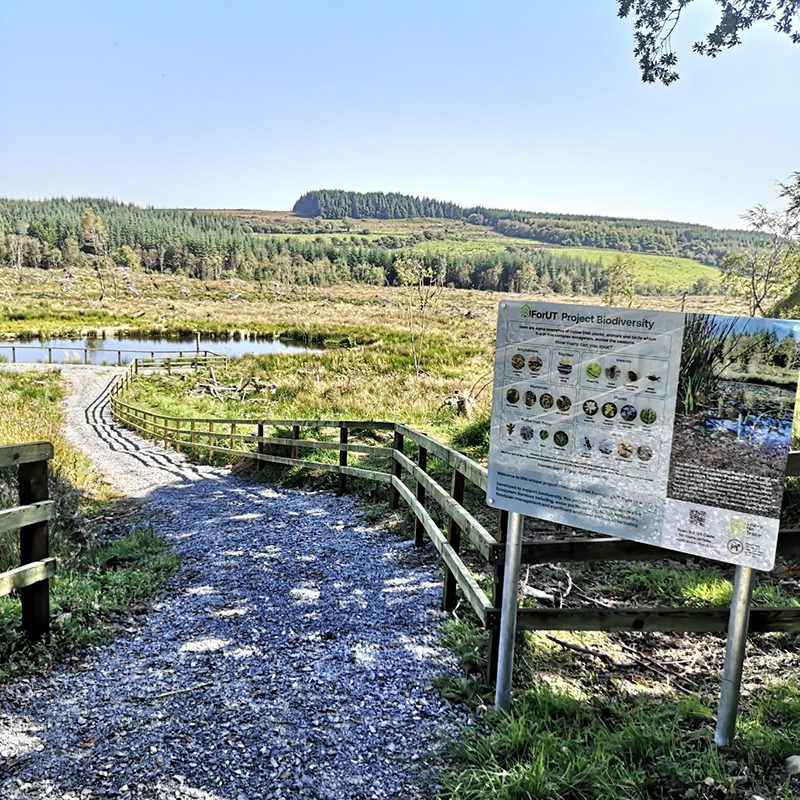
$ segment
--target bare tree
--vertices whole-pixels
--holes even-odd
[[[618,253],[613,262],[604,267],[603,273],[607,283],[604,298],[606,305],[612,306],[616,304],[618,296],[627,302],[627,307],[631,307],[635,292],[635,259],[630,252]]]
[[[423,372],[423,356],[424,340],[428,315],[435,307],[443,289],[446,270],[441,263],[435,266],[424,259],[404,258],[395,263],[398,282],[402,288],[406,297],[412,354],[416,373]]]
[[[20,269],[22,265],[22,260],[25,237],[17,234],[9,234],[6,239],[9,252],[9,265],[16,269]]]
[[[749,228],[770,237],[747,251],[727,254],[722,260],[723,284],[731,295],[746,299],[750,316],[765,316],[772,312],[772,307],[786,296],[800,278],[800,209],[793,210],[791,203],[789,209],[784,211],[770,211],[760,204],[742,216]]]
[[[106,229],[101,218],[91,210],[86,208],[82,217],[82,230],[85,247],[92,251],[95,256],[95,268],[101,287],[100,302],[105,298],[106,288],[103,270],[108,268],[110,259]]]

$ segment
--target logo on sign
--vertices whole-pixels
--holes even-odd
[[[729,527],[729,532],[734,535],[743,536],[747,534],[747,525],[746,520],[736,517],[730,518]]]
[[[557,311],[538,311],[534,309],[527,303],[524,303],[520,310],[520,316],[526,318],[531,318],[551,320],[555,320],[557,316]]]

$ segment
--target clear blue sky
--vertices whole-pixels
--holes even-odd
[[[694,0],[675,38],[681,80],[669,87],[642,85],[632,50],[632,21],[617,19],[615,0],[568,0],[351,2],[179,2],[175,0],[78,3],[0,0],[0,195],[8,197],[103,196],[154,206],[288,209],[302,192],[315,188],[398,191],[471,204],[531,210],[661,218],[740,227],[739,214],[756,203],[777,206],[775,183],[800,167],[800,48],[765,24],[744,34],[744,44],[712,61],[692,54],[690,44],[712,28],[716,6],[713,0]]]

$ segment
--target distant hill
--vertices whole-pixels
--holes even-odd
[[[295,204],[292,211],[299,216],[329,219],[360,218],[393,219],[427,218],[464,219],[470,224],[489,227],[503,235],[556,245],[630,251],[639,253],[689,258],[711,266],[718,266],[726,252],[745,250],[768,238],[750,231],[718,229],[708,226],[657,220],[649,220],[494,209],[480,207],[464,208],[453,203],[395,193],[370,192],[364,193],[335,190],[319,190],[305,193]]]
[[[589,295],[602,295],[608,283],[606,267],[617,256],[604,241],[604,248],[567,247],[534,239],[523,217],[515,219],[487,209],[463,209],[454,204],[395,195],[353,195],[333,192],[305,199],[307,214],[321,207],[312,205],[322,199],[329,214],[345,199],[360,213],[383,213],[384,218],[338,219],[301,216],[296,213],[247,210],[156,209],[99,198],[59,198],[37,201],[0,198],[0,268],[64,269],[66,286],[73,267],[91,267],[117,287],[126,285],[128,270],[141,268],[149,272],[178,274],[208,280],[231,278],[288,284],[325,286],[351,282],[377,285],[397,283],[397,263],[407,258],[424,258],[442,274],[446,285],[459,288]],[[697,260],[661,255],[653,248],[635,253],[634,280],[639,294],[657,294],[687,291],[698,295],[719,291],[719,271]],[[566,245],[573,230],[565,228],[559,236]],[[414,213],[432,216],[388,216]]]

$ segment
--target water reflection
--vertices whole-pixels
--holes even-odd
[[[193,338],[171,339],[121,338],[109,336],[105,338],[87,337],[79,339],[48,339],[43,341],[38,339],[0,342],[0,355],[9,361],[34,362],[107,364],[126,364],[137,357],[147,357],[168,354],[190,356],[198,350],[198,342]],[[233,359],[247,354],[298,353],[312,353],[321,351],[295,343],[287,343],[277,339],[246,339],[238,337],[229,339],[207,338],[200,337],[199,351],[207,350]]]

